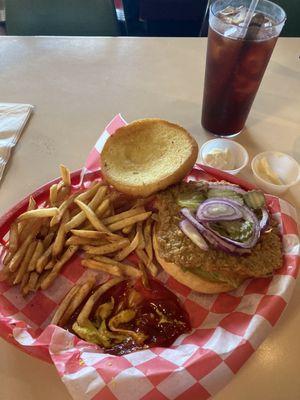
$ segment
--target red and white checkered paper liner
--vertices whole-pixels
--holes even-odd
[[[159,279],[181,299],[191,318],[192,332],[179,337],[170,348],[153,348],[122,356],[103,354],[100,348],[79,339],[70,333],[49,323],[57,305],[72,285],[83,278],[86,273],[76,258],[66,266],[53,285],[47,291],[34,293],[24,299],[16,288],[0,282],[0,334],[4,339],[30,354],[46,361],[54,363],[62,380],[74,399],[113,400],[158,400],[169,399],[188,400],[192,399],[203,400],[213,395],[226,385],[266,337],[281,315],[287,304],[294,288],[298,270],[299,252],[299,242],[296,211],[289,203],[272,196],[267,196],[269,208],[280,224],[283,239],[284,261],[282,268],[276,272],[273,278],[248,280],[236,290],[226,294],[204,295],[192,291],[163,272],[159,273]],[[85,168],[87,180],[92,179],[100,173],[88,173],[99,167],[99,154],[106,140],[117,128],[127,123],[118,114],[105,129],[88,158]],[[248,189],[252,186],[232,176],[213,169],[197,165],[190,175],[189,179],[225,179]],[[25,200],[0,220],[0,234],[7,231],[9,223],[14,217],[25,209],[27,201]],[[39,200],[47,191],[49,183],[35,193]],[[73,184],[80,179],[78,171],[73,177]]]

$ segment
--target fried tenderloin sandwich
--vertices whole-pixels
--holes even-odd
[[[229,291],[235,289],[247,278],[258,277],[268,277],[282,265],[282,256],[281,241],[276,223],[271,220],[265,204],[265,198],[262,192],[256,190],[247,192],[237,186],[222,182],[210,182],[202,181],[198,182],[181,183],[169,188],[157,195],[156,205],[159,211],[153,240],[156,257],[163,268],[178,281],[194,290],[204,293],[216,293]]]
[[[101,155],[103,177],[119,191],[133,197],[145,197],[155,194],[154,206],[158,211],[158,216],[153,234],[153,246],[157,260],[164,270],[178,281],[196,291],[204,293],[216,293],[229,291],[235,289],[245,280],[252,277],[268,277],[282,265],[282,247],[280,235],[276,224],[269,215],[264,194],[260,190],[245,191],[241,187],[224,182],[183,182],[182,179],[189,173],[197,159],[198,146],[194,138],[183,128],[170,122],[158,119],[146,119],[137,121],[119,129],[107,140]]]

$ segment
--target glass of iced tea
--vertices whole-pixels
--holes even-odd
[[[243,129],[250,110],[278,37],[286,19],[286,15],[283,9],[270,1],[264,0],[255,1],[255,11],[251,13],[251,0],[217,0],[210,7],[208,42],[202,114],[202,125],[208,131],[219,136],[230,137],[238,135]]]

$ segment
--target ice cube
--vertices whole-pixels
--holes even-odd
[[[223,22],[234,25],[239,25],[244,21],[247,11],[247,7],[243,6],[236,7],[229,6],[219,12],[218,16]]]
[[[224,35],[225,37],[229,37],[236,38],[240,35],[238,33],[238,28],[236,27],[230,27],[229,29],[225,30]]]
[[[222,16],[228,16],[237,14],[238,12],[244,8],[246,7],[242,6],[236,7],[231,6],[227,6],[227,7],[219,12]]]
[[[273,21],[269,18],[265,16],[264,25],[262,25],[266,28],[269,28],[271,27],[276,23]]]

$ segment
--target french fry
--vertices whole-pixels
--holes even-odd
[[[100,182],[96,182],[89,188],[85,191],[84,192],[79,194],[77,198],[79,200],[83,202],[89,201],[97,192],[100,186],[101,186]]]
[[[149,261],[147,254],[141,249],[136,249],[136,253],[140,259],[144,264],[147,268],[151,274],[151,275],[155,277],[157,274],[158,273],[158,269],[156,265],[151,261]]]
[[[95,213],[89,206],[82,202],[78,200],[75,200],[76,204],[80,207],[85,214],[86,217],[94,227],[96,230],[101,231],[108,232],[108,230],[102,222],[100,221]]]
[[[12,272],[16,271],[18,268],[26,252],[29,245],[33,239],[35,235],[36,234],[30,234],[21,245],[14,255],[9,264],[9,270]]]
[[[71,230],[71,233],[76,236],[79,237],[83,238],[96,239],[102,239],[110,236],[106,234],[108,233],[96,231],[90,230],[77,230],[73,229],[75,230]]]
[[[3,262],[4,265],[8,265],[12,259],[14,255],[14,253],[7,251],[4,257]]]
[[[35,270],[36,268],[37,261],[42,254],[43,254],[44,248],[42,243],[39,239],[36,243],[35,251],[34,252],[28,266],[28,271],[30,272]]]
[[[58,195],[60,191],[61,193],[61,191],[65,186],[65,184],[63,180],[62,179],[58,182],[57,187]]]
[[[32,218],[39,218],[52,217],[57,214],[58,214],[58,208],[56,207],[52,207],[50,208],[40,208],[33,210],[27,211],[22,214],[17,218],[17,222],[23,221]]]
[[[122,233],[126,234],[127,235],[133,230],[134,226],[135,225],[130,225],[122,229]]]
[[[44,238],[42,243],[45,250],[46,249],[50,246],[50,243],[51,245],[53,239],[55,235],[55,233],[53,232],[49,232],[45,238]]]
[[[121,270],[122,274],[131,277],[137,277],[141,276],[141,272],[136,268],[133,266],[129,264],[122,263],[110,258],[101,256],[94,256],[86,254],[85,255],[85,259],[88,260],[92,259],[93,260],[98,262],[102,264],[105,264],[109,266],[115,266],[119,268]]]
[[[69,214],[68,209],[63,215],[60,226],[57,233],[53,244],[52,251],[52,256],[55,257],[62,253],[65,243],[66,232],[65,229],[65,225],[69,220]]]
[[[52,269],[53,269],[54,265],[55,265],[55,261],[52,259],[49,261],[48,262],[44,268],[45,271]]]
[[[62,181],[61,180],[58,184],[58,189],[57,202],[57,206],[60,206],[69,196],[71,191],[71,187],[69,186],[65,186],[64,182]]]
[[[100,185],[95,195],[92,199],[88,204],[89,207],[94,211],[96,210],[98,206],[102,203],[107,193],[108,189],[108,187],[106,186],[102,186]],[[79,199],[77,199],[80,201],[83,201]]]
[[[53,324],[57,325],[67,309],[71,302],[71,301],[78,291],[80,287],[79,285],[76,285],[72,287],[64,298],[57,309],[51,321],[51,324]]]
[[[95,284],[96,280],[95,277],[91,276],[85,283],[83,283],[79,289],[71,299],[71,301],[59,321],[59,326],[64,326],[68,321],[72,315],[79,306],[83,301],[92,289]]]
[[[115,260],[108,257],[104,256],[95,255],[87,253],[84,253],[83,256],[84,259],[92,259],[108,264],[117,265],[118,267],[121,263]]]
[[[137,231],[139,239],[139,241],[138,248],[140,249],[144,249],[145,247],[145,241],[143,233],[142,224],[140,221],[138,224],[137,222]]]
[[[86,245],[99,246],[103,244],[103,240],[86,238],[82,237],[74,236],[72,236],[66,240],[65,245],[67,246],[72,245],[76,245],[81,246]]]
[[[100,204],[95,211],[95,215],[96,214],[98,218],[100,218],[104,216],[106,212],[110,212],[109,205],[110,207],[110,200],[109,198],[105,198]]]
[[[21,282],[24,274],[27,272],[27,269],[30,261],[35,250],[35,248],[37,244],[35,241],[32,241],[29,245],[26,251],[25,255],[19,268],[15,279],[14,280],[13,284],[17,284]]]
[[[27,272],[25,272],[22,278],[20,286],[20,290],[22,293],[24,297],[26,294],[25,290],[24,290],[26,286],[29,279],[30,272],[29,274],[28,270]]]
[[[115,214],[115,210],[113,205],[111,201],[109,210],[110,212],[110,216],[116,215]]]
[[[77,318],[77,321],[80,326],[84,326],[85,322],[89,319],[90,314],[93,308],[97,301],[100,297],[103,294],[112,287],[116,285],[121,282],[124,278],[113,278],[108,281],[99,287],[89,298],[83,307]]]
[[[54,266],[50,271],[49,275],[41,282],[41,289],[46,290],[53,282],[66,262],[70,260],[70,259],[75,253],[78,249],[78,246],[69,246],[65,251],[62,256],[61,259],[56,262]]]
[[[144,207],[137,207],[139,208],[131,209],[130,210],[117,214],[116,214],[107,218],[103,219],[103,223],[106,225],[109,225],[116,222],[126,219],[126,218],[134,216],[138,214],[144,213],[145,211]]]
[[[100,186],[93,198],[88,204],[89,208],[94,211],[103,200],[107,191],[107,187],[101,186]],[[73,229],[81,225],[86,219],[86,214],[82,211],[81,211],[70,220],[66,225],[66,230],[67,232],[72,229]],[[78,198],[75,200],[80,201]]]
[[[123,260],[137,248],[139,243],[139,234],[137,231],[136,234],[134,238],[129,245],[125,247],[119,252],[115,255],[114,259],[117,261],[121,261]]]
[[[50,204],[52,207],[56,206],[57,201],[58,189],[58,184],[54,184],[50,187],[49,192],[49,196]]]
[[[50,257],[52,253],[53,244],[52,243],[38,259],[36,265],[36,271],[39,273],[41,273],[48,262]]]
[[[105,212],[102,213],[102,217],[105,218],[111,216],[111,212],[110,207],[108,207]]]
[[[136,234],[136,225],[134,225],[132,231],[131,229],[127,236],[130,241],[132,241],[134,238]]]
[[[121,269],[118,266],[112,265],[95,260],[91,259],[85,259],[87,260],[82,260],[81,265],[87,268],[89,268],[95,270],[101,271],[112,275],[115,276],[123,276]]]
[[[142,261],[139,261],[138,265],[140,270],[141,270],[142,275],[141,280],[142,278],[142,282],[144,286],[144,287],[149,288],[150,288],[148,276],[146,271],[144,267],[144,265]]]
[[[37,206],[36,202],[32,196],[30,196],[28,204],[27,211],[29,211],[33,210],[37,208]],[[22,221],[22,222],[18,224],[18,231],[19,235],[20,235],[23,229],[27,222],[28,221]]]
[[[143,221],[150,217],[151,213],[152,214],[151,210],[150,212],[147,212],[135,215],[131,217],[126,218],[122,220],[111,224],[107,226],[108,229],[113,232],[120,230],[127,226],[131,225],[135,223]]]
[[[88,238],[98,240],[105,239],[111,242],[112,242],[124,239],[122,236],[108,232],[102,232],[90,230],[85,230],[81,229],[83,230],[71,230],[71,234],[72,233],[76,236],[84,238]]]
[[[40,275],[36,272],[35,271],[30,273],[28,281],[26,285],[23,290],[23,294],[26,296],[30,291],[35,291],[35,287],[37,282]]]
[[[60,167],[61,176],[65,186],[71,186],[71,182],[70,171],[65,165],[61,164]]]
[[[37,208],[37,204],[35,200],[32,196],[30,196],[28,206],[27,211],[33,210]]]
[[[94,230],[94,228],[91,223],[87,220],[81,227],[81,228],[77,230]]]
[[[75,193],[68,197],[65,201],[61,202],[63,203],[59,206],[58,210],[58,214],[53,217],[50,222],[50,226],[52,227],[60,222],[64,214],[68,208],[72,205],[74,201],[79,195],[79,193]]]
[[[39,232],[41,225],[43,222],[43,220],[41,219],[35,219],[33,220],[25,220],[20,223],[25,222],[24,228],[22,230],[19,234],[19,240],[18,238],[19,246],[23,243],[28,236],[35,232],[34,236]]]
[[[128,239],[123,238],[125,239],[118,241],[100,246],[95,246],[87,245],[83,246],[83,248],[87,253],[91,254],[100,255],[109,254],[121,249],[128,245],[129,243]]]
[[[122,268],[120,267],[121,270],[124,275],[131,278],[139,278],[141,275],[141,271],[134,267],[128,264],[122,264]]]
[[[35,286],[34,291],[36,291],[41,288],[42,283],[47,279],[50,274],[51,271],[48,270],[48,271],[45,270],[40,274]]]
[[[14,253],[17,249],[18,247],[18,226],[16,222],[13,222],[11,225],[9,235],[9,247],[8,245],[9,251]]]
[[[153,220],[150,218],[145,222],[144,231],[145,249],[147,255],[150,263],[153,259],[153,253],[152,234],[152,224]]]
[[[74,218],[75,216],[81,212],[80,208],[76,205],[75,207],[70,209],[70,219]]]
[[[44,238],[46,237],[49,231],[50,224],[49,223],[49,219],[45,219],[42,224],[40,230],[39,235]]]

